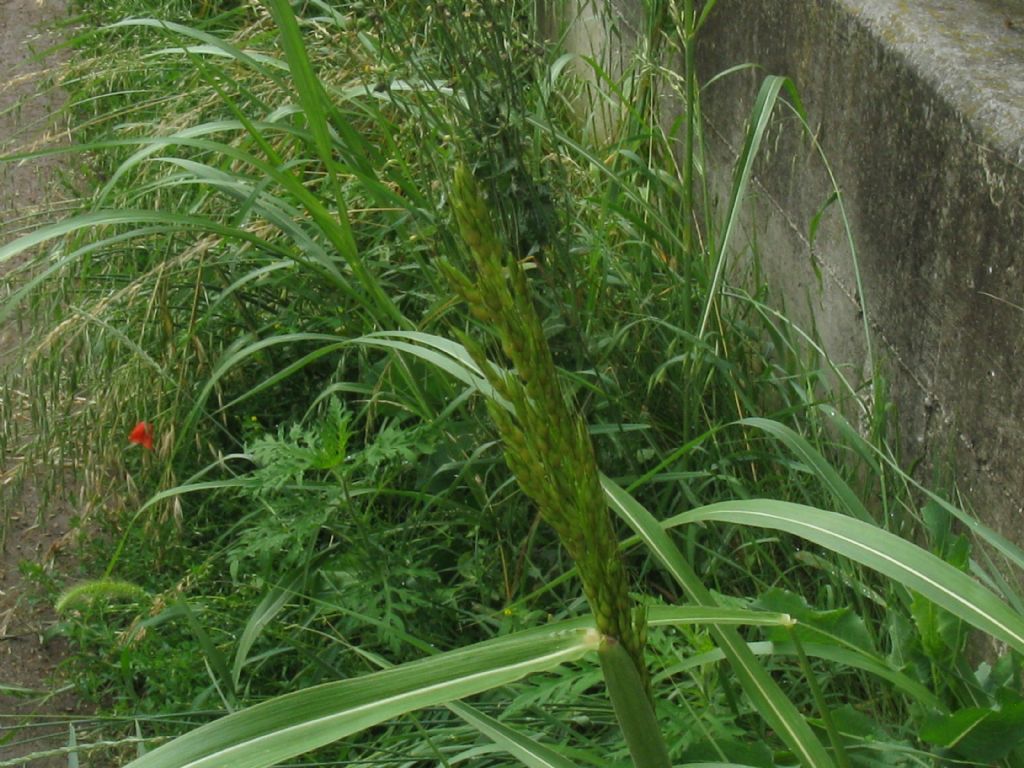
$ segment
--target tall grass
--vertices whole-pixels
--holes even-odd
[[[734,259],[738,218],[765,129],[780,108],[802,113],[794,84],[768,75],[753,108],[729,198],[719,211],[707,194],[694,48],[704,16],[692,5],[651,4],[647,56],[619,82],[592,62],[597,80],[626,100],[621,121],[600,141],[578,127],[584,82],[558,53],[537,46],[533,3],[474,0],[431,3],[209,2],[195,19],[182,4],[90,6],[97,29],[77,40],[81,57],[66,77],[90,199],[86,211],[0,249],[0,260],[48,244],[0,313],[23,312],[40,327],[17,385],[30,394],[37,430],[25,467],[62,451],[81,467],[88,501],[83,547],[106,578],[65,594],[63,632],[87,651],[68,670],[83,695],[97,696],[148,738],[201,728],[138,758],[137,765],[268,765],[312,751],[319,762],[447,763],[618,764],[922,764],[941,754],[1017,765],[1022,604],[999,571],[976,564],[956,519],[1020,566],[1021,552],[903,475],[878,431],[864,438],[842,418],[856,392],[838,391],[829,362]],[[662,130],[654,104],[677,81],[656,65],[678,54],[687,64],[678,95],[687,107],[682,136]],[[972,626],[1006,644],[1001,658],[972,670],[963,649]],[[138,420],[154,424],[153,451],[125,444]]]

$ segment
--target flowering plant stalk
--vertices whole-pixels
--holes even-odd
[[[607,686],[637,765],[655,765],[669,758],[657,733],[649,693],[649,677],[644,658],[646,619],[643,607],[631,602],[629,583],[602,487],[593,447],[583,418],[569,407],[560,387],[552,355],[534,306],[524,268],[498,237],[484,198],[467,166],[459,165],[454,180],[452,203],[461,235],[468,246],[474,269],[474,280],[444,260],[440,268],[475,316],[492,331],[512,368],[504,370],[491,363],[481,346],[465,337],[463,343],[498,395],[511,405],[509,409],[492,397],[487,406],[502,438],[505,460],[525,493],[536,503],[543,519],[552,526],[577,565],[584,591],[605,642],[601,656]],[[640,760],[635,747],[649,752]],[[637,720],[640,709],[647,716]]]

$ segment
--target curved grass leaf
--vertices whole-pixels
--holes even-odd
[[[761,418],[745,418],[736,423],[756,428],[769,434],[782,442],[810,469],[819,477],[838,504],[854,517],[868,523],[872,522],[872,517],[857,495],[842,479],[833,466],[804,438],[789,427],[773,420]]]
[[[130,763],[130,768],[213,768],[220,765],[236,768],[262,768],[307,752],[413,710],[454,701],[578,659],[597,648],[601,637],[587,620],[576,620],[518,633],[352,679],[317,686],[283,696],[230,715],[188,733]]]
[[[304,574],[300,574],[282,586],[276,586],[267,593],[252,612],[237,643],[231,670],[231,680],[234,690],[238,690],[242,671],[248,660],[248,655],[253,645],[265,629],[296,593],[304,578]]]
[[[313,66],[295,13],[287,0],[269,0],[268,4],[278,30],[280,42],[290,69],[298,100],[306,116],[318,155],[324,165],[333,188],[336,213],[329,220],[336,235],[333,242],[346,259],[356,276],[367,289],[382,310],[402,328],[411,325],[362,260],[351,226],[346,202],[334,169],[334,157],[336,149],[345,149],[347,158],[353,167],[361,171],[364,183],[376,179],[368,159],[374,156],[373,148],[357,134],[345,116],[341,116],[332,123],[329,116],[334,113],[334,109]],[[332,135],[332,127],[341,139],[337,145]]]
[[[229,488],[254,489],[261,487],[258,479],[246,476],[200,482],[199,478],[204,476],[213,468],[223,466],[238,458],[251,463],[252,457],[247,454],[229,454],[203,469],[183,484],[160,491],[150,496],[135,512],[124,526],[124,531],[103,573],[104,578],[111,577],[124,551],[134,527],[138,523],[144,512],[163,501],[187,494],[226,489]],[[362,495],[375,493],[375,489],[352,486],[348,490],[348,496],[351,498]]]
[[[574,768],[574,764],[553,749],[541,743],[522,732],[510,727],[470,705],[460,701],[446,703],[445,707],[521,762],[530,768]],[[372,664],[382,669],[393,669],[394,665],[376,654],[360,646],[352,649]],[[423,653],[433,655],[437,653],[436,649],[415,637],[402,633],[404,640]],[[360,615],[360,619],[379,626],[378,620]],[[583,618],[573,622],[587,621]]]
[[[850,445],[868,460],[873,462],[876,458],[884,464],[898,473],[900,477],[966,526],[977,536],[998,551],[1017,568],[1024,570],[1024,548],[1023,548],[924,486],[912,477],[906,474],[892,457],[864,439],[833,406],[824,404],[817,407],[845,437]]]
[[[713,521],[768,528],[787,532],[813,542],[875,570],[918,593],[972,625],[1005,642],[1019,652],[1024,653],[1024,619],[1005,604],[993,593],[966,574],[917,546],[875,526],[840,514],[794,503],[770,500],[746,500],[708,505],[671,518],[663,523],[667,528],[684,524]]]
[[[652,626],[659,626],[685,624],[705,624],[751,626],[775,626],[788,627],[795,623],[792,617],[785,613],[752,610],[743,608],[734,608],[711,606],[686,606],[652,606],[647,611],[647,623]]]
[[[265,54],[258,54],[251,51],[244,51],[227,41],[217,36],[190,26],[155,18],[131,18],[122,20],[105,27],[111,29],[127,27],[149,27],[159,29],[167,33],[173,33],[197,40],[224,56],[228,57],[262,72],[261,64],[267,64],[282,69],[287,69],[287,65]],[[184,50],[179,47],[178,51]]]
[[[143,55],[144,59],[164,57],[168,55],[179,54],[210,56],[233,59],[240,61],[244,60],[238,53],[227,50],[221,46],[206,44],[204,45],[187,45],[157,49]],[[286,64],[271,56],[250,50],[240,53],[252,62],[280,69],[287,71],[288,68]]]
[[[242,228],[225,225],[206,217],[171,212],[170,211],[134,210],[111,210],[88,213],[46,226],[24,235],[0,247],[0,264],[35,247],[84,230],[120,225],[154,225],[137,229],[132,232],[140,237],[157,233],[181,230],[204,232],[251,243],[272,253],[289,256],[256,235]],[[99,249],[106,243],[119,242],[126,238],[125,233],[118,233],[65,255],[58,254],[54,262],[22,286],[0,306],[0,323],[29,295],[46,280],[84,254]]]
[[[878,657],[867,653],[824,643],[803,642],[802,647],[807,656],[824,660],[869,673],[887,681],[928,708],[937,712],[946,712],[946,707],[936,695],[920,683],[891,667]],[[725,660],[725,653],[717,648],[699,654],[695,654],[663,670],[654,680],[677,675],[700,666]],[[748,642],[748,649],[756,656],[797,656],[797,650],[794,644],[769,641]]]
[[[529,768],[576,768],[574,764],[549,747],[510,727],[470,706],[460,702],[452,702],[445,706],[467,723],[489,738]]]
[[[738,227],[740,206],[743,201],[753,173],[753,166],[775,105],[784,87],[799,114],[804,114],[795,84],[788,78],[779,76],[767,76],[763,82],[754,104],[745,139],[735,170],[725,220],[721,228],[721,236],[716,248],[715,265],[697,333],[698,338],[704,337],[723,276],[732,234]]]
[[[732,627],[711,624],[711,631],[716,643],[728,660],[735,676],[761,716],[778,734],[805,766],[833,766],[832,760],[801,714],[758,661],[745,642]],[[663,527],[649,512],[611,479],[602,476],[601,481],[611,508],[637,533],[660,563],[670,572],[692,601],[705,608],[718,608],[715,600]]]
[[[238,690],[242,671],[248,662],[248,656],[255,642],[291,599],[300,593],[310,573],[318,571],[332,554],[329,548],[315,556],[291,573],[287,579],[269,589],[250,615],[235,647],[234,659],[231,669],[231,681],[234,691]]]
[[[463,345],[436,335],[413,331],[384,331],[366,335],[355,340],[351,343],[377,347],[412,354],[463,382],[480,392],[494,402],[507,410],[511,406],[492,386],[484,377],[479,368]]]

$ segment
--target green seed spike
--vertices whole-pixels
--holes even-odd
[[[525,493],[533,499],[546,522],[551,525],[576,563],[599,630],[625,650],[649,693],[649,677],[643,657],[646,620],[643,608],[633,606],[625,569],[601,488],[597,463],[585,422],[568,405],[560,389],[552,355],[534,306],[525,272],[502,244],[489,213],[487,204],[470,171],[461,164],[454,175],[452,206],[460,233],[468,247],[475,274],[472,280],[446,261],[440,265],[443,273],[474,315],[489,327],[513,370],[504,374],[486,360],[482,347],[467,340],[466,347],[495,390],[512,405],[512,414],[492,402],[487,405],[503,441],[506,462]]]

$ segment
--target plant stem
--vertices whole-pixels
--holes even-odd
[[[796,625],[794,624],[787,628],[801,667],[813,698],[821,716],[822,722],[827,733],[839,768],[850,768],[849,760],[833,720],[814,672],[805,653],[796,630]]]
[[[646,686],[628,653],[614,638],[605,637],[598,653],[607,690],[635,766],[639,768],[671,768],[667,746],[655,715],[651,699],[647,696]]]

